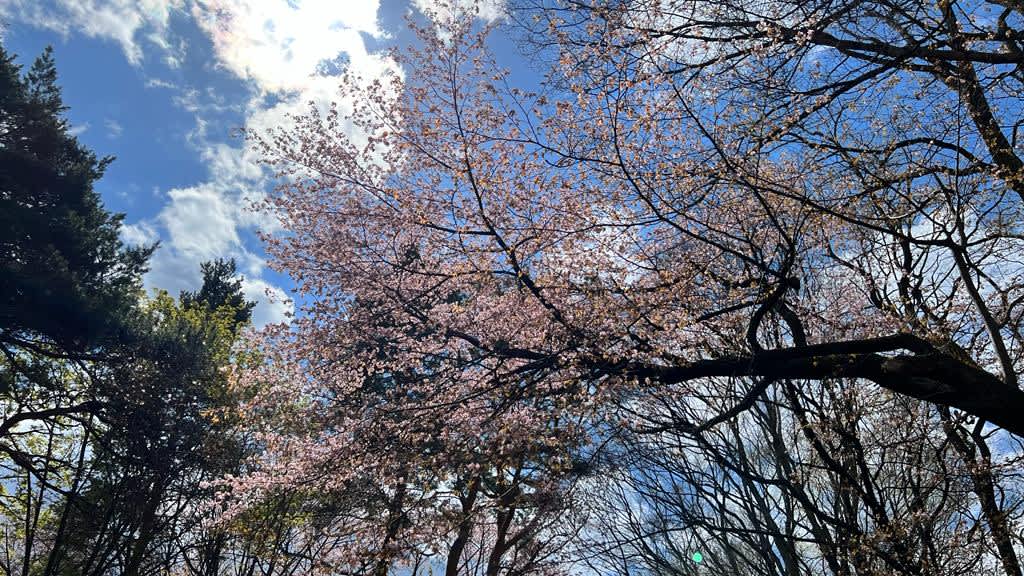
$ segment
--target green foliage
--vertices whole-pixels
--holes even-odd
[[[192,307],[203,307],[209,310],[234,310],[232,330],[247,324],[251,319],[255,302],[247,302],[242,294],[241,279],[236,276],[236,262],[232,259],[218,259],[202,263],[201,268],[204,278],[203,284],[198,292],[184,291],[180,297],[183,306],[187,308]]]
[[[105,398],[107,426],[94,459],[89,487],[75,505],[67,534],[66,556],[60,562],[74,573],[116,567],[115,572],[126,574],[148,573],[146,566],[163,564],[177,537],[203,538],[196,521],[197,505],[208,493],[201,483],[238,468],[243,449],[214,415],[231,399],[226,370],[232,361],[233,350],[254,304],[245,300],[233,272],[235,263],[229,261],[203,265],[204,285],[197,293],[183,293],[178,300],[161,290],[139,304],[139,313],[126,331],[117,356],[123,360],[114,367]],[[123,556],[112,553],[122,549]]]
[[[93,187],[112,158],[99,158],[70,134],[51,50],[47,49],[24,74],[12,55],[0,47],[0,415],[0,479],[5,489],[3,514],[6,528],[17,525],[15,552],[8,552],[4,567],[17,560],[20,573],[46,560],[49,547],[41,542],[52,524],[63,526],[62,502],[81,487],[88,441],[101,413],[102,382],[109,378],[115,360],[111,343],[120,338],[139,298],[142,277],[151,248],[125,248],[119,237],[122,215],[108,213]]]
[[[228,384],[228,369],[236,359],[238,338],[251,319],[254,303],[246,300],[232,259],[203,263],[203,287],[175,298],[161,290],[146,298],[141,291],[141,277],[154,247],[128,248],[118,238],[123,215],[107,212],[93,187],[112,158],[99,158],[70,134],[51,50],[47,49],[25,73],[0,46],[0,518],[9,541],[0,568],[6,573],[58,575],[103,574],[140,575],[182,561],[181,554],[194,554],[190,561],[209,567],[204,573],[216,574],[226,536],[200,526],[201,501],[210,494],[203,483],[239,469],[244,449],[221,414],[228,413],[234,400]]]

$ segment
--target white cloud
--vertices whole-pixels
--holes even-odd
[[[264,265],[262,258],[248,249],[242,241],[241,230],[245,228],[273,229],[276,223],[249,210],[248,203],[264,194],[265,181],[252,153],[243,147],[232,147],[222,143],[212,143],[198,150],[208,167],[209,173],[207,180],[194,186],[172,189],[165,193],[167,202],[155,218],[123,227],[122,238],[129,244],[145,244],[162,237],[162,244],[150,261],[151,271],[146,279],[149,286],[163,288],[174,294],[182,290],[193,290],[201,284],[199,263],[217,258],[234,258],[245,278],[244,286],[247,297],[257,302],[253,320],[257,326],[283,321],[292,308],[283,292],[260,278]]]
[[[175,89],[178,87],[174,83],[158,78],[151,78],[146,80],[145,87],[150,88]]]
[[[294,305],[283,290],[257,277],[261,270],[261,260],[254,255],[245,252],[226,253],[219,257],[234,257],[242,274],[242,290],[247,300],[257,302],[253,316],[253,324],[259,328],[271,323],[285,322],[294,309]],[[176,295],[184,290],[195,290],[201,285],[202,279],[198,263],[194,258],[175,250],[173,246],[164,245],[157,250],[150,261],[151,271],[146,278],[147,285],[167,290],[171,294]]]
[[[2,0],[0,4],[0,17],[55,31],[65,36],[75,33],[116,42],[120,45],[128,61],[136,65],[142,63],[143,49],[139,42],[141,35],[157,46],[169,57],[180,59],[168,37],[171,13],[182,8],[185,0],[56,0],[48,3],[37,0]]]
[[[429,17],[440,16],[449,18],[456,13],[475,12],[475,16],[487,22],[494,22],[504,17],[506,13],[505,0],[412,0],[413,5],[423,14]]]
[[[366,82],[401,71],[393,59],[367,50],[363,36],[384,39],[387,35],[378,28],[378,0],[340,3],[335,0],[195,0],[190,11],[198,24],[211,38],[218,65],[242,79],[250,81],[255,91],[245,106],[245,128],[256,133],[289,126],[292,116],[306,113],[311,102],[323,111],[333,102],[347,109],[351,104],[338,101],[342,72],[349,71]],[[191,138],[208,167],[211,179],[223,190],[230,190],[237,225],[272,232],[278,230],[279,222],[269,214],[246,209],[253,203],[264,199],[267,186],[266,175],[258,162],[258,154],[246,143],[236,146],[220,142],[207,142],[207,123],[203,117],[205,111],[222,112],[227,105],[215,99],[216,95],[193,90],[184,90],[175,98],[178,105],[196,115],[197,126]],[[333,68],[322,64],[341,61],[346,65]],[[350,132],[346,136],[359,140],[366,136]]]
[[[174,250],[172,246],[164,243],[155,251],[149,262],[150,271],[145,278],[146,287],[164,289],[175,296],[183,290],[194,290],[201,286],[202,281],[201,272],[197,261]]]
[[[213,259],[240,249],[241,243],[236,225],[237,215],[237,207],[232,204],[229,197],[230,192],[213,183],[204,183],[193,187],[171,190],[168,194],[170,201],[158,217],[159,222],[169,235],[169,242],[175,251],[190,257],[196,262]]]
[[[202,148],[201,155],[209,169],[211,177],[222,182],[254,181],[259,180],[263,173],[258,163],[258,156],[252,149],[244,146],[236,147],[223,143],[215,143]]]
[[[378,0],[339,2],[335,0],[197,0],[191,10],[194,19],[210,37],[220,64],[238,77],[251,80],[262,90],[268,92],[301,91],[310,85],[323,62],[333,61],[343,54],[354,69],[371,71],[381,60],[368,54],[361,33],[377,38],[385,37],[377,24]]]
[[[326,0],[195,0],[189,11],[203,31],[210,36],[217,65],[252,85],[254,92],[244,107],[246,129],[259,133],[291,124],[291,116],[306,113],[310,102],[322,109],[338,99],[342,68],[368,81],[392,72],[401,73],[392,58],[367,52],[363,36],[386,38],[377,23],[378,1],[344,2]],[[169,192],[169,202],[157,219],[170,240],[153,259],[153,285],[172,287],[174,282],[198,284],[197,262],[216,257],[234,257],[245,274],[243,287],[248,298],[259,302],[253,316],[255,325],[285,321],[294,307],[283,291],[260,278],[264,261],[241,245],[239,229],[256,228],[273,233],[280,225],[270,214],[249,210],[250,204],[264,198],[270,181],[258,162],[258,154],[246,143],[208,142],[206,114],[222,112],[232,104],[219,101],[216,94],[185,88],[175,97],[177,105],[196,116],[196,128],[189,137],[210,171],[207,183]],[[323,66],[342,61],[345,66]]]
[[[123,225],[120,232],[121,239],[126,244],[130,246],[139,246],[151,244],[159,239],[159,233],[156,231],[151,223],[145,221],[134,224]]]
[[[86,132],[90,127],[90,123],[86,122],[82,123],[73,125],[68,131],[71,136],[77,137]]]
[[[243,278],[242,287],[243,292],[248,300],[257,302],[253,315],[253,323],[257,326],[262,326],[273,323],[286,322],[295,309],[293,303],[287,296],[284,291],[262,280],[256,279]]]
[[[118,138],[123,132],[123,127],[120,123],[113,119],[106,119],[104,123],[107,130],[107,136],[112,139]]]

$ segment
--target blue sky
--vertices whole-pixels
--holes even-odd
[[[396,67],[380,48],[405,41],[404,15],[434,6],[437,0],[0,0],[3,43],[26,66],[46,45],[53,45],[72,129],[84,143],[99,154],[117,157],[98,187],[109,210],[126,213],[123,237],[129,243],[160,241],[146,284],[176,292],[196,287],[200,280],[198,262],[218,257],[235,257],[244,276],[247,296],[258,301],[256,324],[283,320],[292,307],[288,300],[289,280],[268,270],[255,231],[273,229],[275,223],[248,210],[249,203],[264,196],[271,182],[237,132],[242,127],[257,129],[286,124],[287,113],[301,110],[309,100],[322,103],[332,100],[342,67],[324,64],[342,62],[369,79]],[[481,2],[480,16],[490,19],[500,16],[500,0]]]

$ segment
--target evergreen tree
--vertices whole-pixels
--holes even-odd
[[[113,333],[118,321],[136,300],[147,260],[154,247],[128,248],[120,241],[119,232],[123,215],[107,212],[93,186],[113,158],[100,158],[70,134],[51,49],[47,48],[24,75],[11,55],[0,46],[0,344],[6,351],[15,348],[45,348],[49,354],[74,355],[94,348]]]
[[[237,276],[236,263],[233,259],[218,259],[200,264],[203,275],[203,284],[197,292],[183,291],[180,297],[182,305],[186,307],[200,306],[212,311],[227,306],[235,310],[234,323],[236,327],[248,324],[251,319],[255,302],[245,300],[242,290],[242,280]]]

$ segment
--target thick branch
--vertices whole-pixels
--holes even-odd
[[[1024,436],[1024,391],[1008,386],[997,377],[981,369],[938,350],[925,341],[911,335],[897,335],[883,338],[831,343],[763,351],[747,356],[733,356],[697,361],[687,365],[663,366],[644,364],[615,364],[595,367],[599,373],[643,379],[666,384],[679,383],[706,377],[760,377],[772,379],[803,379],[856,378],[868,380],[892,391],[963,411],[998,425],[1019,436]],[[898,350],[911,351],[911,354],[887,355]]]

